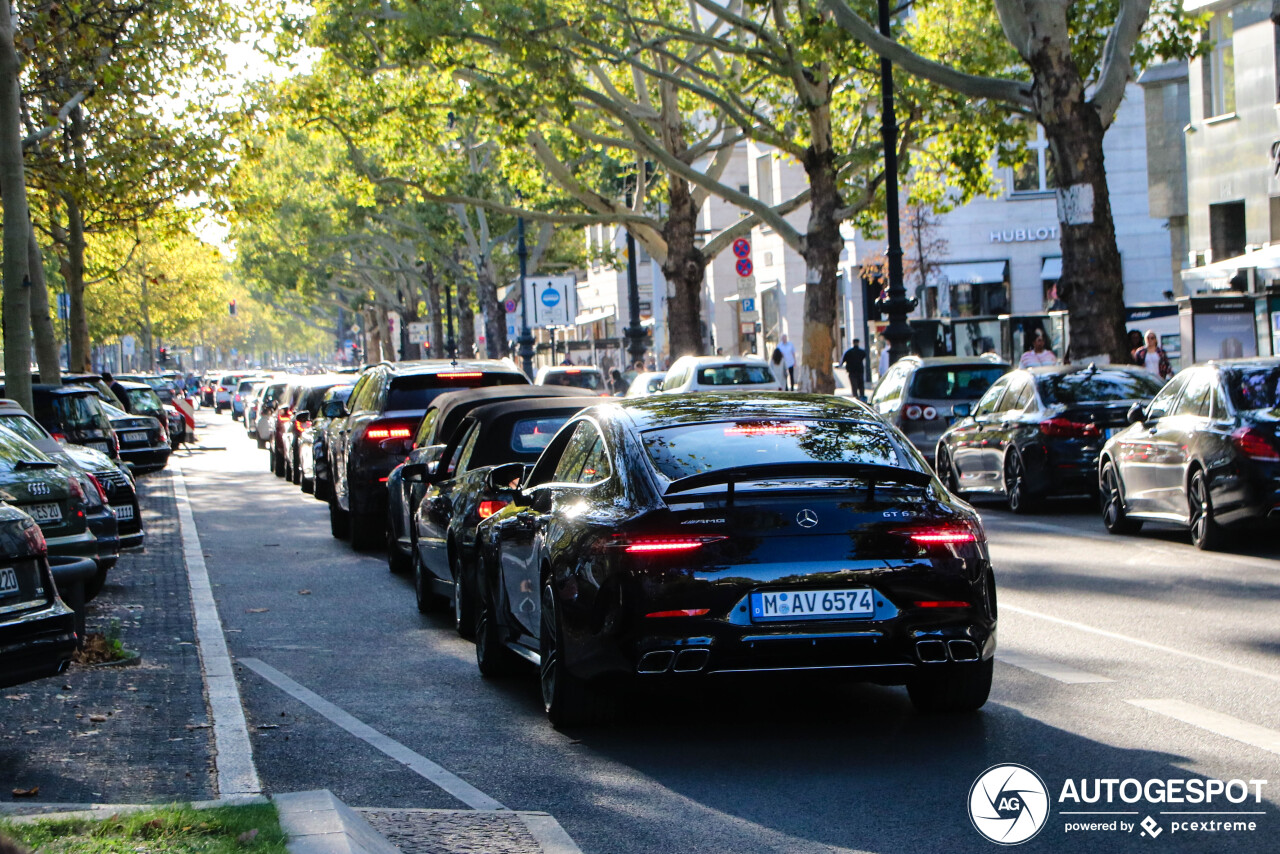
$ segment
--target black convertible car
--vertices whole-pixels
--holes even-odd
[[[764,679],[783,672],[817,671],[885,684],[905,684],[919,710],[955,712],[984,705],[991,683],[996,623],[995,587],[982,524],[974,510],[950,495],[903,436],[862,403],[818,395],[701,393],[644,398],[592,407],[568,422],[552,441],[509,504],[480,525],[478,535],[476,649],[480,672],[490,676],[510,671],[520,658],[538,664],[544,708],[555,726],[598,720],[609,714],[612,683],[696,680],[734,672]]]

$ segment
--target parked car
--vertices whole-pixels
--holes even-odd
[[[60,673],[66,668],[79,642],[74,611],[59,597],[48,561],[45,541],[37,524],[29,515],[10,505],[0,502],[0,689],[9,687]]]
[[[33,445],[48,457],[68,467],[75,467],[92,476],[104,492],[111,510],[116,520],[120,550],[143,546],[144,538],[142,520],[133,478],[126,468],[100,452],[83,446],[59,443],[20,406],[15,401],[0,399],[0,426],[9,430]]]
[[[937,445],[936,468],[940,478],[954,493],[975,492],[1003,495],[1014,513],[1032,512],[1044,497],[1093,494],[1097,487],[1097,460],[1104,442],[1128,423],[1126,413],[1134,403],[1147,404],[1161,389],[1160,381],[1136,366],[1090,366],[1062,366],[1013,371],[997,379],[968,414],[961,403],[954,407],[960,420],[943,434]]]
[[[777,389],[777,382],[768,364],[758,357],[684,356],[676,360],[668,369],[662,385],[662,393],[667,394],[703,391],[768,391]]]
[[[252,388],[252,392],[248,402],[243,420],[243,424],[249,438],[257,440],[257,434],[258,416],[261,408],[263,396],[268,381],[256,381]]]
[[[259,448],[266,448],[272,453],[274,440],[277,410],[282,397],[289,384],[288,380],[277,378],[265,387],[257,416],[256,429],[256,436]],[[274,470],[274,461],[269,452],[269,469]]]
[[[642,397],[660,392],[668,372],[644,372],[637,374],[628,387],[625,397],[630,398]]]
[[[337,384],[351,385],[351,380],[330,375],[314,375],[298,385],[296,395],[291,405],[290,421],[282,427],[282,441],[284,453],[285,478],[295,484],[303,486],[303,469],[302,460],[304,453],[310,455],[312,451],[310,444],[304,448],[302,437],[309,434],[313,421],[319,414],[326,393]],[[305,485],[302,491],[310,492]]]
[[[114,460],[120,460],[118,441],[107,417],[97,390],[86,386],[61,386],[33,384],[32,389],[34,417],[57,441],[86,446],[99,451]],[[0,384],[0,397],[5,397],[5,387]]]
[[[1103,448],[1097,465],[1103,524],[1114,534],[1135,533],[1148,521],[1186,526],[1197,549],[1218,549],[1226,545],[1229,527],[1270,520],[1280,505],[1280,443],[1276,435],[1280,406],[1280,357],[1215,361],[1182,370],[1143,408],[1136,405],[1129,413],[1130,426],[1115,434]]]
[[[540,386],[561,386],[583,388],[601,396],[607,396],[611,394],[609,383],[600,368],[593,366],[542,366],[537,372],[534,384]]]
[[[824,395],[707,393],[675,397],[664,395],[593,407],[572,418],[552,441],[507,505],[478,526],[476,656],[482,674],[508,673],[521,659],[538,662],[543,706],[556,727],[606,718],[613,684],[687,684],[726,672],[754,678],[771,691],[779,674],[822,669],[883,684],[905,684],[914,704],[923,711],[962,712],[984,705],[991,685],[996,626],[995,591],[982,525],[976,511],[944,490],[904,437],[860,402]]]
[[[215,412],[219,413],[225,409],[230,409],[235,392],[240,382],[251,372],[241,372],[223,373],[215,386],[213,395]]]
[[[312,420],[312,426],[299,437],[303,447],[300,457],[303,469],[303,491],[307,492],[308,477],[311,482],[310,492],[319,500],[328,502],[332,494],[331,470],[329,466],[328,441],[330,423],[334,413],[345,413],[345,406],[353,389],[355,377],[343,376],[340,384],[326,391],[317,414]],[[309,443],[311,452],[305,451]]]
[[[217,372],[207,371],[204,375],[201,382],[199,396],[199,401],[201,406],[210,407],[215,407],[215,389],[221,374]]]
[[[120,457],[132,466],[133,470],[139,474],[164,469],[172,452],[166,430],[161,421],[154,417],[131,414],[106,403],[101,404],[118,439]]]
[[[417,608],[421,612],[431,611],[438,602],[452,602],[456,631],[469,638],[474,630],[476,528],[479,523],[504,507],[511,499],[512,487],[522,481],[526,466],[532,466],[565,422],[592,402],[586,397],[575,400],[560,398],[511,400],[483,405],[471,411],[454,432],[437,464],[407,465],[406,478],[426,483],[426,492],[413,514],[411,546]]]
[[[412,517],[425,490],[422,480],[404,481],[402,475],[403,465],[435,462],[465,416],[476,408],[501,401],[535,398],[591,398],[596,396],[589,389],[567,386],[506,385],[447,392],[433,399],[421,420],[410,451],[403,464],[393,469],[387,480],[387,554],[391,572],[406,573],[412,569]]]
[[[357,382],[346,407],[349,413],[341,423],[336,441],[330,444],[333,496],[330,502],[331,531],[336,537],[350,533],[353,547],[371,548],[383,545],[387,507],[386,479],[411,449],[412,438],[431,400],[448,390],[495,385],[528,385],[528,379],[510,361],[428,361],[384,363],[366,369]]]
[[[870,404],[882,417],[902,431],[932,465],[937,444],[942,435],[956,420],[954,409],[957,404],[972,405],[982,397],[996,380],[1012,369],[1007,362],[978,357],[932,357],[905,356],[894,363],[886,372],[871,394]]]
[[[239,420],[245,416],[247,404],[254,387],[262,379],[256,376],[246,376],[240,380],[231,398],[231,410],[233,420]]]

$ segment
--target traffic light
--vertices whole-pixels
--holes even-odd
[[[167,348],[161,346],[157,351],[157,362],[162,365],[167,365],[170,357]]]
[[[236,300],[232,299],[229,303],[229,316],[237,316],[237,307]]]
[[[351,359],[353,363],[359,363],[361,360],[361,351],[359,345],[355,343],[351,343]]]

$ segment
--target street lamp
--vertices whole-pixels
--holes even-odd
[[[447,330],[445,345],[448,358],[452,361],[456,361],[457,355],[457,350],[454,332],[452,288],[450,282],[447,278],[445,281],[446,297],[446,308]]]
[[[529,323],[526,293],[526,282],[527,250],[525,236],[525,225],[523,217],[517,217],[517,252],[519,263],[519,276],[521,319],[521,333],[518,339],[522,370],[532,381],[534,374],[533,362],[534,350],[534,338]]]
[[[628,225],[625,229],[626,236],[628,295],[629,323],[624,333],[628,341],[627,351],[631,357],[631,365],[641,360],[646,349],[644,338],[645,334],[640,322],[640,305],[638,283],[635,239]],[[629,191],[626,196],[626,206],[629,211],[632,204],[632,195]]]
[[[884,334],[890,345],[890,358],[895,361],[907,354],[912,336],[906,316],[916,307],[916,300],[906,296],[903,280],[902,249],[900,240],[897,168],[897,131],[894,107],[892,64],[887,58],[881,58],[882,114],[882,134],[884,147],[887,233],[888,293],[882,307],[890,320]],[[878,0],[879,30],[886,37],[891,36],[891,24],[889,0]]]

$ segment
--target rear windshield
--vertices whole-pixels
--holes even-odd
[[[521,374],[461,371],[454,373],[430,374],[397,377],[392,380],[384,411],[415,410],[426,410],[432,399],[442,393],[462,388],[472,388],[524,383],[526,379]]]
[[[138,414],[151,415],[164,419],[164,411],[160,400],[155,391],[148,389],[131,389],[127,390],[131,412]]]
[[[4,430],[0,430],[0,470],[11,472],[15,469],[17,463],[24,461],[49,462],[49,458],[27,441],[14,434]],[[5,419],[6,423],[11,419]]]
[[[580,388],[592,390],[598,390],[604,387],[603,375],[595,371],[554,371],[545,375],[543,379],[543,385],[550,386],[563,386]]]
[[[1152,375],[1137,372],[1119,371],[1085,371],[1067,374],[1054,374],[1038,377],[1036,381],[1040,396],[1046,405],[1062,404],[1067,405],[1152,399],[1164,385]]]
[[[86,394],[73,396],[59,395],[53,397],[53,404],[59,422],[66,429],[110,429],[110,425],[96,397]]]
[[[520,455],[531,455],[530,462],[536,459],[571,415],[564,415],[536,418],[520,419],[513,425],[510,444],[511,450]]]
[[[721,422],[673,426],[642,432],[641,437],[651,462],[662,476],[672,481],[698,473],[747,465],[795,462],[842,462],[894,466],[903,465],[883,425],[862,422],[812,420]]]
[[[979,399],[993,383],[1008,370],[1004,367],[993,365],[981,366],[959,366],[955,367],[933,366],[922,367],[914,372],[908,396],[915,399],[924,400],[966,401]]]
[[[1224,377],[1233,406],[1241,410],[1272,410],[1280,408],[1280,366],[1223,371]]]
[[[0,425],[30,442],[35,442],[47,440],[51,438],[37,423],[27,417],[19,415],[0,416]]]
[[[242,381],[239,385],[237,390],[242,393],[251,390],[255,383],[252,381]]]
[[[697,384],[707,386],[734,386],[764,384],[775,384],[776,380],[769,367],[762,365],[724,365],[698,369]]]

